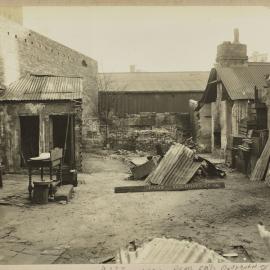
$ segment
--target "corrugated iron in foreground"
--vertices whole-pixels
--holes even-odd
[[[193,160],[195,155],[193,151],[187,147],[181,144],[174,144],[169,150],[159,164],[155,170],[147,177],[146,182],[148,183],[162,185],[166,185],[185,184],[189,182],[192,178],[203,162]]]
[[[214,251],[207,248],[206,247],[194,242],[189,242],[184,240],[180,241],[175,239],[156,238],[151,241],[145,244],[140,248],[139,248],[134,251],[124,250],[122,249],[119,253],[117,257],[117,263],[124,264],[170,264],[193,263],[226,263],[230,262],[220,255]]]

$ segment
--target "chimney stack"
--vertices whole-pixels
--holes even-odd
[[[130,65],[130,72],[136,72],[135,67],[135,65]]]
[[[227,41],[224,42],[217,47],[217,53],[216,62],[222,66],[228,67],[231,66],[240,66],[247,65],[248,56],[247,55],[247,47],[245,44],[241,44],[239,41],[239,31],[236,27],[234,30],[234,38],[233,42]]]
[[[233,43],[235,44],[239,44],[239,30],[240,29],[236,28],[234,30],[234,39]]]

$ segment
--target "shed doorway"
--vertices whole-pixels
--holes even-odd
[[[27,160],[32,157],[38,156],[39,154],[39,116],[20,116],[20,129],[21,137],[20,135],[21,143],[21,166],[23,167],[27,166]]]
[[[52,146],[53,148],[57,147],[63,149],[64,160],[64,164],[72,166],[74,163],[74,151],[75,153],[74,144],[74,122],[73,120],[74,116],[72,115],[52,115],[51,118],[52,128],[52,132],[51,136],[52,140]]]

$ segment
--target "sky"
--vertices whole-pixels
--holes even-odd
[[[24,26],[47,36],[97,60],[100,72],[128,72],[130,65],[136,65],[136,69],[143,71],[202,71],[210,70],[215,61],[217,45],[225,41],[233,41],[233,28],[238,28],[240,33],[240,42],[248,45],[248,55],[255,51],[268,54],[270,59],[270,36],[268,31],[270,23],[270,8],[264,7],[184,7],[177,6],[173,7],[118,7],[91,6],[77,7],[43,7],[23,7]]]

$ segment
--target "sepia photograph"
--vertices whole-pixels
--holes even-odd
[[[194,264],[270,263],[270,33],[270,5],[254,1],[250,5],[240,2],[236,5],[214,3],[207,5],[200,1],[138,1],[134,0],[58,1],[0,1],[0,267],[31,265],[75,265]]]

